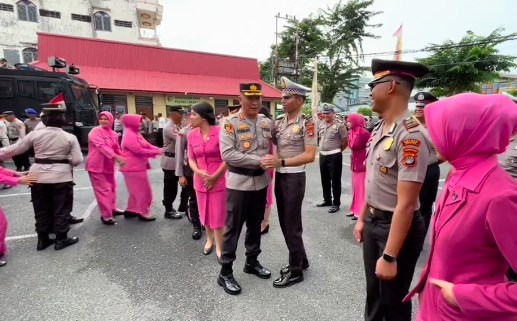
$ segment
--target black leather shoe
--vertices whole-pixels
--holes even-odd
[[[50,246],[56,243],[54,239],[39,239],[37,245],[37,251],[41,251],[44,250]]]
[[[178,208],[178,212],[182,213],[186,213],[187,209],[187,206],[185,205],[180,203],[180,206]]]
[[[105,219],[101,218],[102,223],[106,225],[115,225],[116,223],[114,219],[113,218]]]
[[[268,224],[265,229],[261,231],[262,236],[263,235],[268,233],[269,231],[269,229],[270,225]]]
[[[139,220],[142,221],[149,222],[154,221],[157,219],[154,217],[148,217],[140,215],[139,216]]]
[[[271,271],[265,268],[257,261],[250,263],[246,262],[243,271],[246,273],[255,275],[262,279],[269,279],[271,276]]]
[[[310,265],[308,260],[307,259],[302,261],[302,270],[304,270],[308,269]],[[280,270],[280,273],[281,275],[289,273],[289,265],[286,266]]]
[[[175,219],[173,220],[181,219],[183,216],[179,213],[174,210],[173,210],[169,212],[165,212],[164,217],[167,219]]]
[[[67,247],[77,243],[79,240],[79,238],[77,237],[68,237],[68,238],[61,240],[56,240],[55,247],[54,245],[55,250],[61,250]]]
[[[201,227],[201,228],[204,232],[206,230],[204,226]]]
[[[228,274],[230,275],[219,275],[217,282],[223,288],[225,292],[231,295],[237,295],[241,293],[241,288],[233,276],[233,274]]]
[[[71,218],[69,222],[69,224],[73,225],[74,224],[82,223],[85,220],[82,218],[77,218],[73,216],[71,216]]]
[[[212,243],[212,246],[208,248],[204,248],[203,250],[203,254],[205,255],[209,255],[212,251],[214,246]]]
[[[349,212],[351,213],[346,214],[346,217],[353,217],[354,215],[354,213]]]
[[[298,276],[293,276],[290,271],[286,274],[284,274],[280,276],[281,277],[277,279],[273,282],[273,286],[279,288],[285,288],[295,284],[298,283],[302,282],[304,279],[303,274]]]
[[[113,216],[120,216],[125,214],[125,212],[123,211],[113,210],[112,213]]]
[[[201,234],[201,229],[199,228],[194,228],[193,232],[192,233],[192,238],[195,240],[199,240],[201,238],[202,232]]]
[[[324,201],[319,203],[315,206],[319,207],[323,207],[332,206],[332,203],[330,202]]]
[[[126,211],[124,212],[124,216],[126,219],[133,218],[141,216],[140,215],[136,213],[128,211]]]
[[[0,267],[4,266],[8,263],[5,261],[1,261],[0,259]]]
[[[339,207],[340,206],[334,205],[327,211],[330,213],[335,213],[339,211]]]
[[[354,216],[350,218],[352,219],[350,220],[354,221],[358,220],[358,217]]]

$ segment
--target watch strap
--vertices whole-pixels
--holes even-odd
[[[395,261],[395,257],[392,256],[385,253],[383,253],[383,259],[389,263],[391,263]]]

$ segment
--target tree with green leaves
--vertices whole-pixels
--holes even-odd
[[[345,3],[341,1],[332,7],[322,10],[316,15],[312,15],[299,21],[289,21],[286,29],[282,32],[278,46],[278,55],[280,62],[285,60],[293,62],[296,60],[296,42],[298,34],[298,44],[300,79],[293,79],[311,88],[313,75],[312,59],[318,58],[318,85],[321,102],[332,102],[335,95],[340,91],[349,92],[356,88],[355,82],[366,69],[358,64],[362,61],[363,49],[362,44],[365,39],[374,39],[379,38],[369,30],[383,26],[379,24],[370,24],[370,20],[383,12],[373,11],[369,9],[375,0],[350,0]],[[261,64],[261,75],[264,81],[270,82],[271,58]],[[276,47],[272,46],[272,58]]]
[[[488,83],[498,79],[500,72],[508,72],[517,66],[514,62],[516,57],[500,54],[496,46],[509,40],[517,39],[517,33],[503,35],[504,29],[499,27],[486,37],[475,35],[471,30],[457,43],[451,40],[447,40],[442,44],[430,44],[426,49],[430,54],[425,58],[415,59],[419,62],[429,67],[430,73],[416,82],[416,88],[430,88],[433,95],[437,97],[449,96],[464,92],[480,92],[480,83]]]
[[[361,107],[357,109],[357,113],[362,115],[365,116],[372,116],[372,112],[371,108],[367,107]]]

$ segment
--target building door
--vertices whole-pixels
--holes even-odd
[[[103,94],[103,110],[109,111],[114,114],[116,112],[120,113],[121,114],[126,114],[127,112],[127,96],[125,95],[117,95]]]
[[[154,115],[153,111],[153,97],[151,96],[135,96],[135,100],[136,112],[138,114],[145,114],[148,118],[153,119]]]

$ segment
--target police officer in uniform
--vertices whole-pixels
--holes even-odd
[[[24,123],[15,116],[14,112],[10,111],[7,111],[3,113],[6,119],[9,123],[7,126],[7,134],[9,138],[11,145],[17,143],[26,136],[26,129]],[[16,167],[16,171],[28,171],[31,165],[30,164],[28,151],[24,153],[16,156],[12,156]]]
[[[439,161],[437,157],[436,151],[431,141],[431,147],[429,160],[426,175],[420,191],[419,199],[420,203],[420,210],[421,214],[424,218],[426,228],[426,232],[428,230],[433,212],[433,206],[438,192],[440,173]],[[421,125],[427,129],[424,113],[424,109],[426,105],[436,101],[438,101],[438,99],[428,92],[419,92],[414,97],[416,104],[415,113],[414,115]],[[426,137],[430,140],[429,134],[426,129]]]
[[[178,190],[178,177],[175,173],[176,167],[176,157],[175,152],[177,136],[181,128],[181,124],[183,109],[181,106],[172,106],[170,109],[170,120],[163,129],[164,153],[161,159],[161,166],[164,173],[163,202],[165,209],[164,217],[170,219],[181,219],[182,215],[173,208],[173,204],[176,198]],[[183,205],[183,211],[186,211],[187,196],[185,192],[182,190],[180,203]]]
[[[238,104],[236,105],[229,106],[231,105],[229,105],[227,106],[229,115],[235,114],[240,110],[241,106]]]
[[[409,290],[418,258],[422,249],[426,233],[424,220],[419,211],[419,193],[426,174],[431,146],[424,127],[413,118],[409,116],[408,103],[416,78],[426,75],[428,71],[427,67],[417,63],[372,59],[373,80],[370,84],[373,110],[384,117],[374,129],[367,145],[366,167],[365,204],[356,225],[354,232],[357,241],[364,243],[363,251],[367,288],[365,315],[365,321],[411,321],[412,310],[411,302],[402,303]]]
[[[65,114],[65,108],[55,104],[43,104],[51,107],[43,108],[45,116],[44,120],[46,128],[32,132],[15,144],[0,150],[0,156],[5,157],[22,154],[32,147],[35,152],[35,163],[31,168],[29,174],[38,178],[38,182],[33,184],[31,188],[31,197],[34,209],[36,221],[36,231],[38,235],[37,250],[42,250],[55,243],[55,250],[61,250],[80,241],[77,237],[68,237],[70,226],[69,218],[70,210],[70,195],[74,195],[70,191],[73,187],[72,167],[80,164],[83,158],[78,140],[75,136],[64,131],[61,127],[66,125]],[[56,233],[55,240],[49,238],[49,233]]]
[[[223,119],[220,135],[220,149],[222,158],[228,165],[226,176],[226,208],[225,229],[221,258],[221,270],[218,279],[218,283],[229,294],[235,295],[241,293],[241,288],[233,276],[232,265],[236,258],[237,243],[245,222],[247,229],[245,239],[246,254],[245,273],[254,274],[260,278],[267,279],[271,277],[271,272],[259,263],[258,256],[261,252],[260,246],[261,238],[261,225],[266,207],[267,189],[270,182],[269,174],[261,167],[261,158],[269,153],[273,127],[271,122],[265,115],[259,114],[262,103],[262,86],[258,83],[241,83],[239,100],[241,107],[240,111]]]
[[[323,201],[316,206],[321,207],[332,206],[327,212],[332,213],[339,212],[341,191],[341,181],[343,162],[343,158],[342,151],[348,146],[347,132],[345,124],[334,118],[334,109],[326,105],[323,108],[324,119],[318,123],[318,133],[320,149],[320,154],[319,161],[321,181],[323,192]]]
[[[197,203],[197,199],[193,183],[193,172],[189,165],[187,157],[187,148],[188,144],[187,137],[191,128],[190,124],[181,129],[178,135],[175,148],[176,158],[176,162],[175,175],[178,177],[179,183],[182,187],[182,191],[185,190],[188,197],[188,212],[187,216],[192,224],[193,226],[192,238],[198,241],[201,237],[201,225],[199,217],[199,213]]]
[[[36,117],[37,114],[35,110],[31,108],[27,108],[29,109],[25,109],[25,111],[28,117],[29,118],[24,121],[24,124],[26,128],[26,132],[27,134],[32,131],[34,131],[36,127],[41,121],[38,117]]]
[[[315,119],[302,113],[302,109],[307,93],[310,89],[290,81],[287,77],[282,77],[283,96],[282,101],[284,116],[275,122],[275,142],[277,146],[277,155],[271,155],[263,159],[263,166],[267,168],[276,168],[276,176],[274,189],[280,226],[289,250],[289,264],[280,271],[281,276],[272,283],[274,287],[284,288],[303,281],[303,272],[309,265],[302,238],[303,229],[302,224],[302,204],[305,193],[306,180],[305,165],[315,160],[317,140],[317,128]]]
[[[513,133],[515,134],[511,137],[510,143],[505,152],[505,153],[498,155],[499,163],[503,169],[507,171],[516,181],[517,179],[517,133]],[[517,274],[513,271],[511,267],[509,267],[507,277],[510,281],[517,282]],[[517,97],[511,95],[507,93],[503,93],[508,96],[517,104]]]

